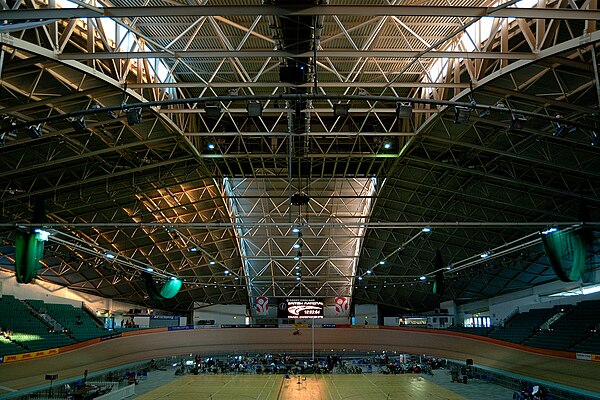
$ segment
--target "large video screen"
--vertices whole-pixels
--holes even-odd
[[[280,299],[278,306],[278,318],[299,319],[304,319],[323,318],[323,301],[315,298],[290,298],[286,299]]]

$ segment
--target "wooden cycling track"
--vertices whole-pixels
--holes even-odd
[[[57,355],[31,360],[0,364],[0,386],[12,389],[20,389],[45,384],[45,373],[59,373],[59,379],[81,376],[86,369],[91,372],[114,368],[124,364],[172,355],[191,353],[208,353],[241,354],[248,352],[310,352],[312,339],[311,329],[302,329],[302,335],[292,335],[292,329],[274,328],[223,328],[174,331],[139,331],[138,334],[112,339],[64,352]],[[472,358],[476,364],[577,388],[600,393],[600,362],[577,360],[572,353],[529,348],[474,336],[434,330],[398,329],[319,328],[314,330],[316,351],[395,351],[461,360]]]

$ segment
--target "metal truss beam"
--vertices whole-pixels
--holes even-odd
[[[202,89],[210,87],[215,88],[265,88],[314,87],[312,82],[298,85],[289,83],[277,82],[256,82],[248,81],[246,82],[212,82],[208,83],[198,82],[163,82],[141,83],[128,83],[128,88],[132,89],[169,88],[195,88]],[[319,82],[318,86],[322,88],[360,88],[364,87],[375,88],[428,88],[432,87],[449,88],[468,88],[469,84],[465,82]]]
[[[172,51],[168,52],[162,51],[136,52],[105,52],[83,53],[62,53],[57,57],[62,60],[96,60],[167,58],[255,58],[280,57],[287,58],[309,58],[314,56],[313,52],[294,53],[277,50],[236,50],[202,49],[200,50]],[[455,51],[430,51],[423,55],[422,50],[411,51],[405,50],[320,50],[316,53],[318,58],[357,58],[361,57],[382,58],[419,58],[423,59],[448,58],[491,59],[525,60],[536,59],[536,54],[524,52],[477,52]]]
[[[582,221],[565,221],[559,222],[553,221],[543,221],[521,222],[516,221],[498,222],[465,221],[447,222],[424,221],[420,222],[364,222],[360,223],[348,222],[343,223],[335,222],[307,222],[304,226],[309,228],[340,227],[353,227],[373,229],[420,229],[424,227],[437,228],[454,228],[459,227],[473,229],[507,227],[520,227],[543,228],[550,226],[564,227],[584,224]],[[228,223],[224,222],[186,223],[153,222],[129,223],[116,222],[100,223],[66,223],[44,223],[43,227],[54,228],[62,227],[79,228],[98,228],[105,227],[128,228],[156,227],[161,228],[205,229],[241,227],[252,228],[257,225],[257,222],[236,222]],[[16,226],[38,228],[40,224],[26,223],[5,223],[0,223],[0,227],[14,228]],[[261,226],[281,227],[283,222],[259,222]],[[592,225],[600,225],[600,221],[586,221],[585,224]],[[293,222],[289,222],[290,227],[297,224]]]
[[[404,6],[400,5],[388,6],[377,5],[359,6],[334,6],[330,5],[316,6],[288,6],[284,7],[267,5],[255,6],[246,6],[176,6],[112,7],[97,8],[93,7],[82,8],[42,9],[29,9],[7,10],[0,11],[0,19],[9,21],[51,19],[96,18],[107,17],[117,18],[162,17],[178,16],[182,17],[219,16],[253,16],[270,15],[283,17],[288,16],[312,16],[316,15],[331,16],[385,16],[400,17],[407,16],[471,18],[489,17],[496,18],[523,18],[577,20],[600,20],[600,11],[592,10],[557,8],[508,8],[486,7],[434,6]]]

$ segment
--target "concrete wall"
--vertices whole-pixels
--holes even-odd
[[[192,321],[188,321],[190,325],[196,325],[198,320],[214,320],[216,325],[220,326],[222,324],[245,324],[246,318],[246,305],[207,305],[203,303],[195,303],[193,314]]]
[[[379,325],[379,319],[378,306],[374,304],[355,304],[355,323],[359,325],[364,324],[375,325]]]

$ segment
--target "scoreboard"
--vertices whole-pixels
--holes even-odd
[[[278,308],[278,318],[299,319],[306,319],[323,318],[324,314],[323,311],[324,305],[322,300],[314,298],[287,298],[279,301]]]

